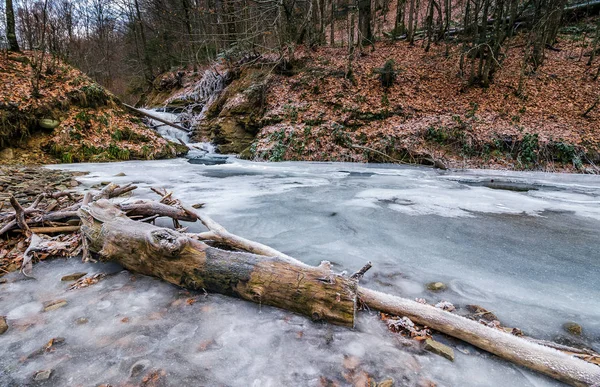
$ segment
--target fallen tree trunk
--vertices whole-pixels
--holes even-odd
[[[333,273],[328,263],[316,267],[296,264],[281,258],[217,249],[173,230],[131,220],[115,206],[106,200],[101,200],[80,208],[81,229],[89,241],[90,250],[99,254],[103,260],[117,261],[128,270],[160,278],[176,285],[197,290],[205,290],[238,297],[262,304],[275,306],[309,316],[315,321],[322,320],[336,324],[353,327],[356,308],[356,280]]]
[[[171,122],[152,114],[143,111],[132,106],[127,104],[122,104],[126,107],[134,112],[147,117],[153,120],[155,120],[172,127],[181,130],[188,132],[191,132],[192,130],[184,127],[175,123]]]
[[[415,322],[426,325],[431,328],[462,340],[512,362],[544,374],[568,384],[575,386],[594,386],[600,384],[600,367],[583,361],[552,348],[536,344],[521,338],[481,324],[465,318],[425,304],[360,287],[358,291],[360,300],[371,308],[390,314],[408,317]]]

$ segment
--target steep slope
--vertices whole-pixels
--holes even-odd
[[[145,126],[138,118],[128,113],[117,98],[77,70],[54,58],[46,57],[41,73],[34,71],[40,60],[39,53],[27,52],[22,54],[9,54],[0,56],[0,163],[20,163],[25,164],[143,159],[174,157],[178,153],[184,151],[179,144],[170,143]],[[39,83],[37,95],[34,87],[39,76]]]

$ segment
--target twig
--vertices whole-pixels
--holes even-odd
[[[10,202],[13,207],[15,210],[16,224],[22,229],[28,232],[29,232],[29,228],[25,220],[24,210],[20,204],[12,194],[10,196]]]
[[[353,274],[349,277],[357,280],[360,280],[364,275],[372,266],[372,265],[371,261],[368,261],[360,270]]]

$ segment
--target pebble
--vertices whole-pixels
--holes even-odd
[[[4,334],[8,329],[8,325],[6,321],[6,317],[4,316],[0,316],[0,335]]]
[[[150,364],[149,360],[147,360],[143,359],[138,361],[134,364],[133,365],[130,370],[130,377],[135,377],[139,375],[146,369],[150,366]]]
[[[563,328],[566,332],[576,336],[581,336],[583,332],[582,331],[582,327],[578,324],[574,322],[568,322],[564,324],[563,323]]]
[[[48,380],[51,376],[53,372],[52,368],[48,370],[45,370],[37,371],[34,375],[33,379],[36,381],[41,381]]]
[[[67,301],[65,300],[57,300],[55,301],[51,301],[45,304],[44,305],[44,312],[47,312],[52,311],[58,309],[67,305]]]
[[[63,276],[61,279],[61,281],[73,281],[77,280],[86,275],[88,274],[84,272],[77,272],[79,273],[75,273]]]
[[[394,385],[394,379],[390,378],[387,378],[377,383],[377,387],[393,387]]]
[[[81,317],[75,320],[75,321],[77,325],[83,325],[88,323],[89,321],[88,319],[84,317]]]
[[[440,282],[432,282],[427,284],[427,289],[428,289],[435,292],[442,291],[446,289],[446,285],[444,283]]]
[[[432,339],[426,339],[425,342],[424,349],[428,351],[446,358],[451,361],[454,361],[454,353],[453,349],[443,344]]]

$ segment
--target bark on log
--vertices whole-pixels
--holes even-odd
[[[414,301],[359,287],[358,291],[360,300],[371,308],[395,315],[406,316],[416,322],[462,340],[512,362],[539,372],[573,386],[594,386],[600,384],[600,367],[568,355],[552,348],[538,345],[502,331],[490,328],[476,322],[431,306],[418,303]]]
[[[354,326],[357,281],[333,273],[327,264],[316,267],[295,264],[286,259],[216,249],[176,231],[131,220],[115,206],[106,200],[101,200],[80,208],[79,213],[82,223],[81,230],[89,241],[90,250],[99,254],[103,260],[115,261],[131,271],[157,277],[179,286],[200,290],[205,290],[238,297],[262,304],[275,306],[309,316],[316,321],[321,320],[340,325]]]

